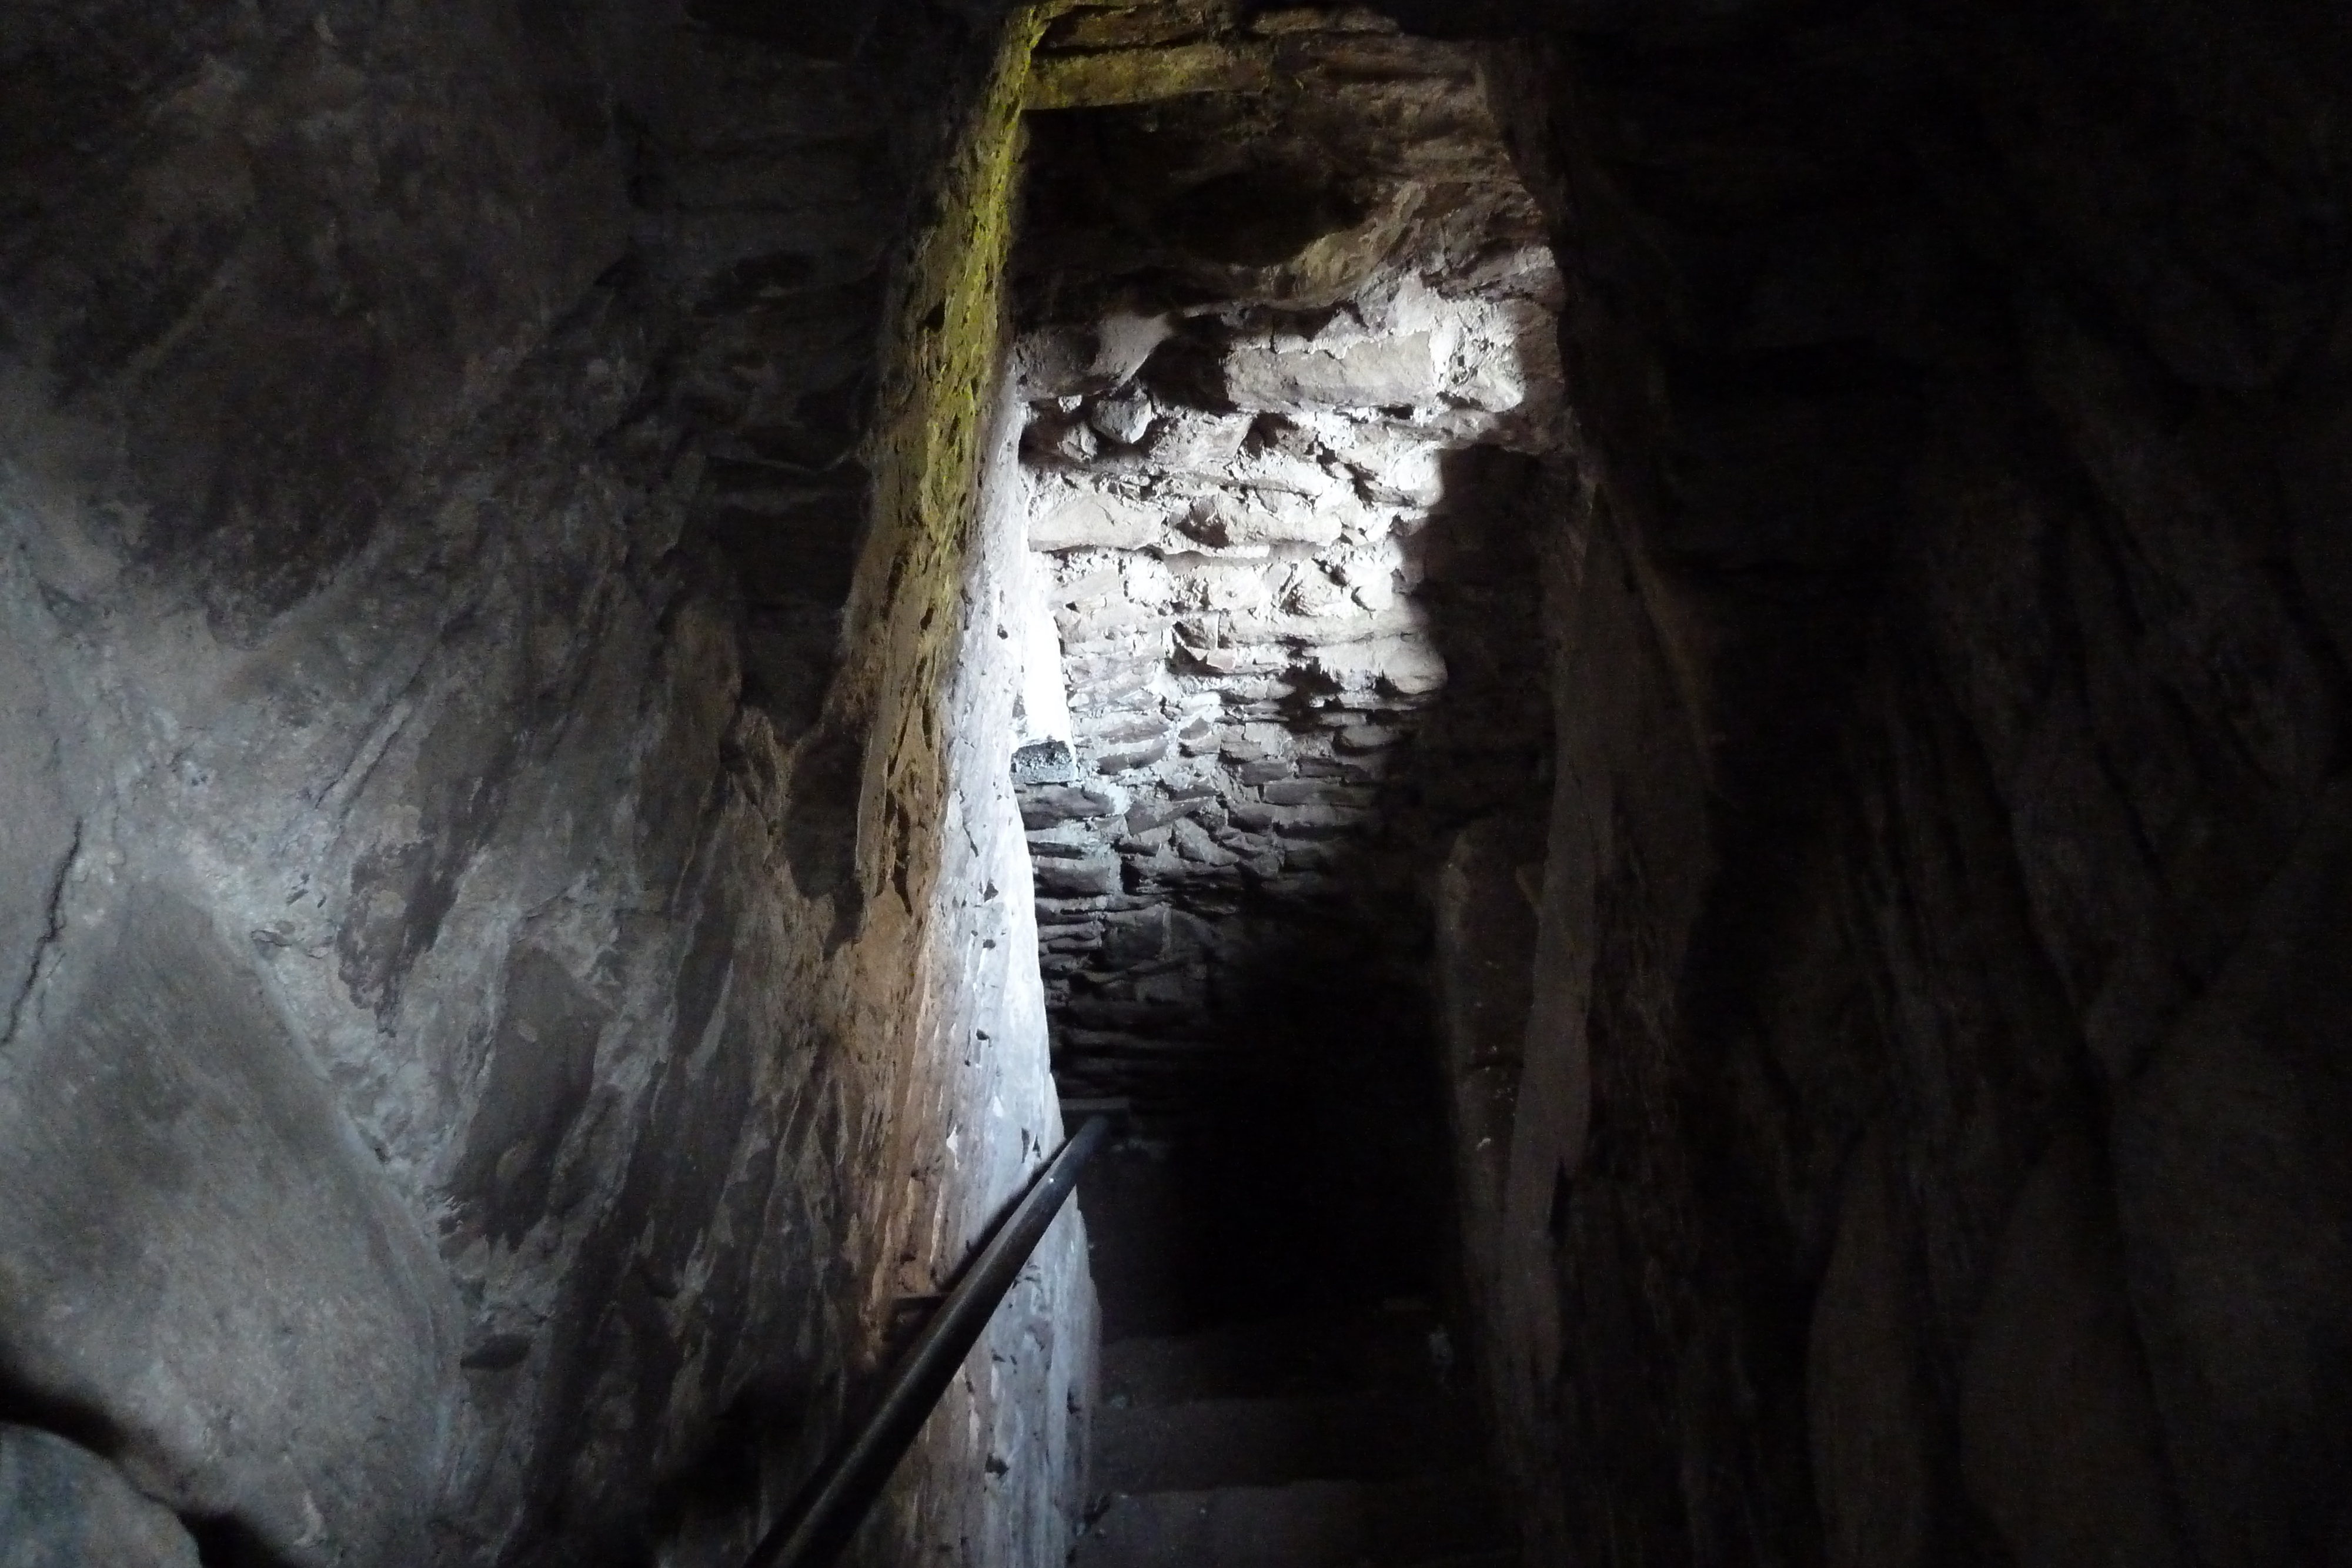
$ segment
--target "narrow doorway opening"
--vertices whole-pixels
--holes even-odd
[[[1243,40],[1282,65],[1254,88],[1032,112],[1014,273],[1027,526],[1027,662],[1014,765],[1033,860],[1055,1072],[1065,1101],[1128,1105],[1123,1132],[1081,1187],[1107,1342],[1094,1480],[1098,1513],[1080,1562],[1144,1562],[1117,1543],[1171,1530],[1180,1512],[1286,1506],[1348,1516],[1318,1527],[1471,1549],[1510,1535],[1486,1474],[1458,1279],[1454,1119],[1432,914],[1448,857],[1466,836],[1541,818],[1552,720],[1541,630],[1544,528],[1572,483],[1557,329],[1561,287],[1538,207],[1507,148],[1485,51],[1407,37],[1356,14],[1275,13]],[[1328,1488],[1410,1481],[1444,1494],[1412,1528],[1331,1502]]]

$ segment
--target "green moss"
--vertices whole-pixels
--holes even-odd
[[[828,727],[866,736],[866,786],[861,792],[856,835],[860,883],[869,900],[893,885],[906,912],[919,918],[938,862],[937,829],[947,821],[942,705],[948,698],[979,507],[981,470],[1004,354],[1005,277],[1012,246],[1024,110],[1033,52],[1061,0],[1018,8],[930,185],[894,275],[875,414],[863,454],[874,479],[873,526],[849,610],[850,662],[828,699]]]
[[[1263,89],[1272,82],[1271,50],[1264,47],[1203,42],[1160,47],[1138,48],[1045,57],[1036,61],[1031,78],[1029,107],[1042,110],[1142,103],[1192,93]]]
[[[919,737],[936,730],[927,706],[943,696],[946,655],[961,621],[958,600],[967,577],[964,549],[975,534],[980,472],[1004,351],[1005,275],[1012,247],[1024,110],[1054,104],[1082,89],[1087,101],[1124,101],[1255,83],[1267,68],[1263,46],[1218,42],[1080,56],[1039,55],[1048,26],[1084,0],[1035,0],[1013,11],[987,74],[930,184],[925,219],[910,236],[893,286],[876,414],[865,455],[875,481],[875,524],[850,614],[855,674],[835,691],[835,721],[879,726],[889,792],[922,794],[939,787],[936,762]],[[919,801],[912,820],[929,820]]]
[[[877,532],[900,552],[891,577],[901,591],[922,597],[925,610],[944,610],[961,581],[961,547],[972,523],[980,458],[1003,351],[1003,278],[1011,246],[1022,113],[1034,47],[1051,16],[1046,6],[1029,6],[1013,15],[989,78],[935,181],[926,222],[913,237],[896,281],[876,424],[869,438],[868,462],[877,478]],[[943,632],[948,617],[924,617]],[[904,606],[875,606],[885,616]]]

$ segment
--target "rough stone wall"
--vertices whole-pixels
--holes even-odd
[[[904,1296],[941,1291],[1011,1196],[1062,1139],[1026,888],[1032,873],[1013,786],[1013,702],[1021,684],[1023,644],[1011,632],[1026,576],[1016,455],[1020,411],[1004,381],[1007,272],[1028,70],[1044,9],[1017,10],[1004,26],[976,28],[986,58],[895,278],[875,420],[863,456],[876,476],[875,524],[847,611],[849,644],[878,652],[831,691],[813,746],[865,730],[867,779],[854,831],[868,929],[858,936],[865,998],[892,997],[865,1031],[892,1103],[884,1154],[867,1179],[882,1193],[903,1169],[906,1197],[887,1208],[878,1289],[893,1264]],[[1050,1563],[1066,1557],[1081,1511],[1097,1330],[1083,1224],[1074,1206],[1055,1224],[927,1428],[861,1550],[871,1563]],[[895,947],[871,939],[877,914],[912,927]],[[925,1071],[904,1071],[908,1035]]]
[[[1535,790],[1547,717],[1540,687],[1517,674],[1537,657],[1538,581],[1525,551],[1559,440],[1559,278],[1486,94],[1486,58],[1477,47],[1404,37],[1365,13],[1292,11],[1246,26],[1213,8],[1071,16],[1048,33],[1038,69],[1062,107],[1034,118],[1021,264],[1025,465],[1039,614],[1068,721],[1022,754],[1057,1070],[1066,1086],[1168,1113],[1268,1092],[1271,1078],[1402,1075],[1400,1092],[1423,1098],[1425,880],[1433,844],[1459,821]],[[1268,64],[1256,87],[1136,104],[1160,61],[1205,48]],[[1067,102],[1086,84],[1109,101]]]
[[[0,252],[0,960],[9,1011],[0,1055],[0,1413],[74,1437],[226,1553],[301,1563],[720,1558],[804,1475],[895,1332],[901,1298],[930,1292],[1058,1134],[1024,908],[991,893],[1026,877],[994,712],[1007,670],[984,622],[1009,537],[974,504],[993,383],[994,273],[1012,120],[991,17],[900,13],[869,40],[779,8],[755,37],[657,9],[481,6],[434,10],[19,9],[0,37],[10,89]],[[1064,1416],[1089,1374],[1090,1310],[1075,1220],[1052,1240],[866,1550],[1023,1563],[1060,1554],[1077,1464]],[[962,339],[945,364],[907,347],[937,285]],[[950,443],[908,448],[907,407]]]
[[[1559,764],[1549,826],[1484,825],[1456,843],[1440,932],[1470,1235],[1499,1408],[1531,1500],[1531,1555],[1612,1563],[2352,1563],[2341,1411],[2352,1405],[2352,1079],[2339,991],[2344,944],[2346,174],[2337,105],[2350,39],[2321,7],[1840,8],[1810,17],[1554,13],[1548,67],[1529,56],[1520,133],[1558,172],[1544,182],[1570,300],[1566,356],[1587,489],[1550,542]]]

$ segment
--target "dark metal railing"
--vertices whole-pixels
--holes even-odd
[[[870,1416],[832,1453],[800,1495],[799,1505],[771,1528],[745,1561],[744,1568],[825,1568],[845,1547],[1075,1186],[1080,1171],[1108,1135],[1111,1118],[1097,1114],[1058,1151],[982,1249],[891,1372]]]

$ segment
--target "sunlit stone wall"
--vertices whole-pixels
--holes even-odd
[[[1038,115],[1023,266],[1028,537],[1057,638],[1075,738],[1075,769],[1024,788],[1060,1068],[1069,1085],[1162,1103],[1196,1093],[1265,1030],[1284,970],[1324,969],[1364,997],[1420,984],[1427,928],[1417,884],[1442,824],[1531,790],[1541,762],[1542,695],[1521,664],[1538,641],[1529,507],[1560,477],[1544,460],[1562,441],[1559,275],[1486,99],[1481,52],[1396,37],[1364,18],[1300,14],[1276,34],[1296,89]]]
[[[1015,666],[992,610],[1023,561],[1014,514],[979,504],[998,403],[999,294],[1024,33],[898,15],[843,27],[838,8],[520,10],[488,5],[275,12],[136,6],[26,13],[0,41],[12,137],[0,254],[0,1410],[103,1457],[57,1462],[53,1437],[0,1431],[8,1541],[110,1531],[184,1562],[189,1541],[122,1483],[200,1529],[210,1549],[300,1565],[734,1560],[817,1460],[908,1319],[1058,1139],[1002,699]],[[1005,1568],[1059,1560],[1074,1508],[1092,1313],[1075,1219],[1051,1240],[862,1548],[881,1561],[947,1549]]]

